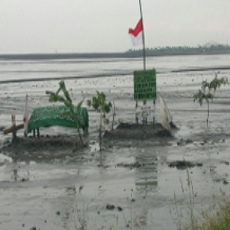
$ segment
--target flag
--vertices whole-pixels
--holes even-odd
[[[28,95],[26,95],[26,97],[24,109],[23,124],[24,122],[24,134],[27,135],[28,127]]]
[[[142,19],[140,19],[135,28],[136,29],[129,29],[128,33],[130,34],[132,40],[133,46],[137,46],[138,45],[143,44],[143,34],[142,36],[143,30],[143,26]]]

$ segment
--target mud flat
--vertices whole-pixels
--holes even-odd
[[[61,158],[69,156],[74,156],[74,153],[83,149],[87,149],[89,146],[90,140],[87,135],[82,136],[83,142],[82,144],[78,135],[46,135],[38,137],[28,136],[30,137],[19,136],[14,139],[5,141],[0,149],[1,152],[7,155],[21,160],[26,159],[34,160],[43,159]],[[152,141],[170,139],[174,138],[171,132],[163,128],[161,124],[157,123],[153,124],[144,124],[124,123],[120,123],[116,128],[108,131],[105,131],[102,140],[105,148],[109,148],[113,145],[120,146],[124,146],[126,143],[131,142],[133,146],[142,144],[146,145],[148,141]],[[174,130],[177,129],[173,125]]]
[[[39,132],[44,136],[39,138],[24,138],[22,133],[18,133],[19,140],[11,144],[11,136],[4,136],[0,133],[0,195],[1,210],[0,219],[0,229],[23,230],[33,228],[62,230],[80,228],[79,220],[86,221],[87,229],[93,230],[104,229],[123,229],[146,230],[158,229],[163,230],[176,230],[180,220],[187,222],[188,206],[188,172],[191,177],[194,193],[194,205],[196,214],[200,214],[203,209],[211,207],[213,195],[220,195],[220,190],[229,195],[230,143],[230,103],[229,86],[218,91],[214,100],[210,105],[210,123],[208,129],[206,123],[207,112],[205,103],[202,107],[193,102],[192,95],[200,86],[200,82],[204,79],[212,79],[215,73],[211,72],[174,73],[158,76],[158,89],[164,97],[171,112],[175,123],[179,129],[171,136],[159,127],[131,125],[134,120],[135,103],[133,99],[132,77],[121,77],[93,79],[66,80],[73,93],[74,101],[79,101],[84,95],[85,99],[92,98],[97,90],[106,92],[109,101],[114,101],[117,108],[115,120],[116,129],[105,132],[103,139],[103,149],[102,154],[104,167],[99,167],[98,134],[99,114],[89,109],[89,132],[88,137],[83,137],[88,145],[73,154],[73,131],[48,128]],[[58,81],[43,82],[11,83],[1,85],[1,94],[0,127],[11,127],[11,114],[15,113],[18,125],[22,120],[22,115],[25,93],[30,94],[30,111],[39,106],[49,105],[48,99],[44,93],[45,89],[56,90]],[[175,210],[175,194],[178,202],[177,206],[184,216],[178,216]],[[12,176],[14,169],[18,169],[18,180],[14,181]],[[13,163],[12,158],[22,153],[24,157]],[[230,76],[229,71],[223,70],[219,76]],[[156,104],[156,114],[160,108]]]

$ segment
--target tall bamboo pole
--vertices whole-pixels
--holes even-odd
[[[146,70],[146,58],[145,45],[145,41],[144,26],[143,18],[142,7],[141,0],[139,0],[140,14],[142,21],[142,26],[143,30],[142,32],[143,48],[143,69]],[[144,99],[143,104],[146,105],[146,100],[145,101]]]
[[[146,70],[146,59],[145,44],[145,40],[144,27],[143,18],[142,7],[141,0],[139,0],[140,16],[141,16],[142,24],[142,28],[143,28],[142,32],[143,48],[143,69]],[[138,106],[138,100],[136,100],[136,110]],[[138,125],[138,118],[136,113],[136,122]],[[144,118],[143,123],[147,123],[147,119],[145,119]],[[143,104],[146,105],[146,100],[145,101],[144,99]]]
[[[140,14],[142,21],[142,25],[143,29],[142,33],[143,47],[143,67],[145,71],[146,69],[146,58],[145,45],[145,41],[144,26],[143,18],[142,7],[141,0],[139,0]]]

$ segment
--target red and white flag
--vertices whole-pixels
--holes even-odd
[[[132,40],[133,46],[135,46],[143,44],[143,34],[142,36],[143,30],[143,25],[142,20],[141,18],[134,29],[129,29],[128,33],[130,34]]]

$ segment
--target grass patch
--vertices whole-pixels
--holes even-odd
[[[230,202],[229,198],[224,194],[226,193],[221,192],[222,196],[221,201],[217,201],[217,202],[212,209],[207,210],[209,211],[202,212],[202,216],[201,225],[200,223],[197,227],[198,230],[229,230],[230,228]]]
[[[219,230],[230,230],[230,197],[225,194],[221,189],[220,191],[220,195],[216,196],[213,196],[213,199],[208,208],[200,213],[196,209],[194,200],[195,196],[192,180],[188,168],[186,169],[187,175],[187,191],[186,193],[182,181],[180,180],[181,187],[184,198],[182,201],[178,199],[174,191],[174,197],[175,207],[174,212],[171,212],[171,214],[178,230]],[[184,215],[184,208],[182,208],[182,203],[187,202],[187,209],[188,213]]]

